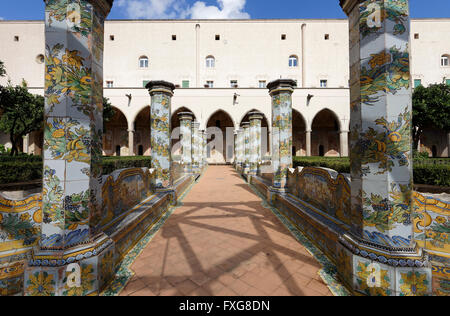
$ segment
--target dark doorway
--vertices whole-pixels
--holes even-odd
[[[319,147],[319,156],[323,157],[325,154],[324,147],[325,146],[321,145]]]
[[[121,147],[122,146],[118,145],[116,147],[116,156],[121,156]]]
[[[139,145],[138,148],[138,154],[139,156],[143,156],[144,152],[144,150],[143,145]]]

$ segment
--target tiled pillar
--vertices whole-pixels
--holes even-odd
[[[171,120],[171,100],[175,86],[171,83],[163,81],[150,81],[146,87],[149,91],[151,98],[151,151],[152,159],[151,164],[155,171],[154,183],[153,184],[158,191],[171,191],[173,188],[173,179],[171,170],[172,166],[171,147],[171,128],[170,124]]]
[[[306,156],[308,157],[312,156],[312,147],[311,136],[312,132],[311,130],[307,130],[305,135],[306,139]]]
[[[180,122],[180,132],[182,139],[181,143],[182,149],[182,155],[181,160],[185,168],[185,172],[190,172],[192,163],[192,122],[194,118],[192,113],[187,112],[183,112],[178,114]]]
[[[46,295],[63,296],[97,294],[110,278],[114,267],[114,242],[100,231],[99,224],[102,218],[102,170],[101,166],[103,121],[102,117],[103,81],[103,45],[104,21],[110,10],[113,1],[99,0],[81,0],[72,2],[51,0],[45,0],[45,44],[46,50],[45,85],[44,148],[43,191],[41,239],[26,267],[24,278],[24,294],[32,296]],[[70,281],[72,273],[77,271],[81,274],[75,287]]]
[[[243,130],[243,165],[244,173],[248,173],[250,169],[250,123],[246,122],[242,124]]]
[[[283,192],[285,191],[287,184],[288,169],[292,167],[292,94],[297,83],[293,80],[287,79],[279,79],[268,84],[269,92],[272,98],[272,165],[274,174],[273,179],[272,189],[276,191]]]
[[[412,177],[411,98],[409,44],[410,33],[409,6],[408,0],[342,0],[341,5],[349,17],[350,39],[351,144],[351,211],[352,215],[351,236],[346,236],[343,241],[347,251],[353,251],[353,276],[344,273],[343,278],[348,277],[355,290],[364,294],[401,295],[408,293],[416,295],[428,294],[430,290],[430,272],[421,254],[416,252],[415,244],[412,238],[413,232]],[[375,272],[375,278],[364,277],[366,271],[368,276]]]
[[[129,156],[135,156],[134,147],[134,137],[135,131],[133,130],[128,130],[128,142]]]
[[[261,131],[263,116],[260,112],[253,112],[249,114],[250,126],[250,173],[256,175],[258,172],[258,164],[261,163],[262,158],[261,151]]]
[[[207,166],[207,132],[205,131],[203,131],[202,136],[202,155],[203,165],[204,167]]]
[[[244,132],[241,128],[237,130],[237,162],[238,166],[242,166],[244,159],[243,160],[244,153],[243,155],[244,147]]]
[[[348,139],[349,131],[340,131],[340,156],[343,157],[348,157],[349,154],[348,149]]]
[[[192,162],[193,170],[194,172],[198,172],[200,165],[200,154],[199,156],[200,151],[199,132],[200,123],[196,121],[194,121],[192,125]]]

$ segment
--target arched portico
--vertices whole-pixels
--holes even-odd
[[[306,135],[307,127],[306,122],[302,114],[298,110],[292,109],[293,135],[293,143],[292,154],[294,157],[303,156],[307,156],[307,148]]]
[[[340,129],[340,122],[337,115],[331,110],[326,108],[317,113],[312,121],[311,128],[312,132],[311,141],[311,154],[314,156],[330,156],[332,157],[340,155],[340,139],[339,135]]]
[[[250,122],[250,117],[252,113],[259,112],[263,117],[262,121],[261,122],[261,148],[262,152],[261,152],[263,157],[267,157],[270,156],[270,128],[268,119],[264,113],[255,109],[252,110],[247,112],[242,118],[239,123],[239,126],[243,126],[241,125],[246,122]]]
[[[105,123],[106,130],[103,135],[103,154],[109,156],[125,156],[129,155],[128,130],[128,121],[126,117],[122,111],[118,108],[113,106],[114,111],[115,113],[112,119]]]
[[[208,136],[207,159],[208,163],[213,164],[220,164],[231,163],[234,157],[234,132],[235,126],[231,116],[226,112],[222,110],[218,110],[212,114],[206,122],[207,132]]]

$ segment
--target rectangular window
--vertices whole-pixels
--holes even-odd
[[[419,33],[415,33],[414,36],[415,39],[419,39],[420,37]]]
[[[282,34],[281,36],[281,40],[286,40],[287,36],[286,34]]]
[[[236,80],[231,80],[230,83],[231,88],[238,88],[238,81]]]
[[[18,42],[19,40],[19,36],[14,36],[14,41]]]
[[[330,37],[329,34],[325,34],[324,37],[325,40],[329,40]]]
[[[207,88],[214,88],[214,81],[207,81],[206,85],[204,86]]]
[[[175,41],[177,40],[177,36],[176,35],[172,35],[172,40]]]
[[[106,81],[106,84],[107,88],[113,88],[114,84],[113,81]]]
[[[450,86],[450,79],[446,79],[446,84]]]
[[[320,80],[320,87],[323,88],[327,88],[328,83],[327,80]]]
[[[415,79],[414,82],[414,87],[416,88],[422,85],[422,83],[421,79]]]
[[[110,35],[110,41],[114,41],[115,40],[115,36],[114,35]]]
[[[215,40],[218,41],[220,40],[220,35],[215,35]]]
[[[266,88],[267,84],[265,80],[260,80],[259,83],[259,88]]]
[[[143,86],[145,89],[146,85],[151,81],[149,80],[143,80]]]
[[[190,86],[190,81],[188,80],[183,80],[182,83],[182,88],[189,88]]]

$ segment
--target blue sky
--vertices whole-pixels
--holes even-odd
[[[115,4],[109,18],[114,19],[147,18],[250,18],[254,19],[277,18],[345,18],[345,15],[340,8],[337,0],[232,0],[115,0]],[[14,1],[0,0],[1,5],[0,14],[0,19],[11,20],[30,20],[43,19],[44,11],[44,4],[42,0],[22,0]],[[450,17],[450,0],[410,0],[412,18],[438,18]]]

